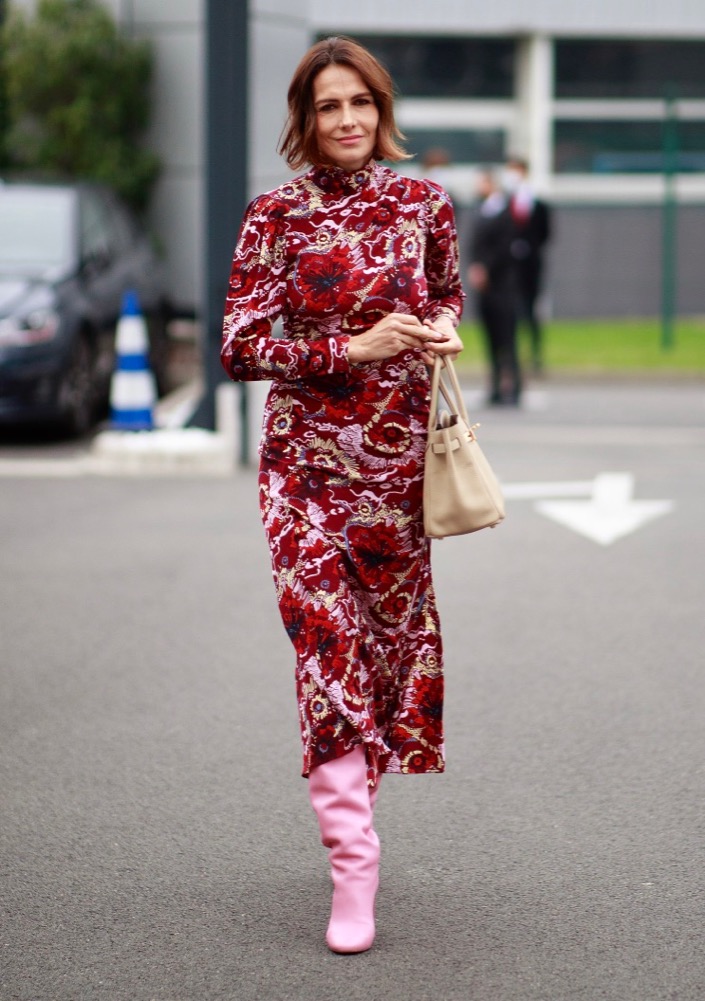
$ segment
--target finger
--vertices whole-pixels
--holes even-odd
[[[424,337],[428,340],[443,342],[448,340],[451,335],[445,330],[429,325],[424,327]]]
[[[446,343],[448,339],[447,335],[444,334],[437,331],[427,331],[414,335],[418,343],[424,348],[435,344],[442,345]]]
[[[393,322],[396,328],[403,332],[411,332],[421,334],[425,333],[427,328],[414,316],[403,314],[390,314],[390,318],[393,318]]]
[[[387,318],[406,323],[411,322],[421,327],[422,323],[416,315],[412,313],[399,313],[395,312],[388,314]]]
[[[450,345],[446,343],[438,342],[432,342],[424,345],[424,349],[433,355],[439,355],[443,356],[448,355],[459,354],[459,349],[454,345]]]
[[[435,335],[439,339],[447,339],[455,333],[454,328],[449,330],[448,325],[434,321],[426,320],[428,321],[424,321],[424,327]]]

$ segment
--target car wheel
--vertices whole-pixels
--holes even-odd
[[[72,436],[80,436],[86,434],[94,424],[95,404],[93,352],[87,333],[79,333],[74,340],[69,363],[60,384],[58,398],[61,421]]]

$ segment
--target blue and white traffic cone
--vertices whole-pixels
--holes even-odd
[[[116,367],[110,382],[111,428],[118,430],[151,430],[154,426],[153,411],[157,396],[155,379],[149,365],[149,340],[146,322],[141,312],[136,292],[130,290],[123,295],[122,312],[116,328]]]

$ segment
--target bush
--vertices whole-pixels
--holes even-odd
[[[5,139],[5,158],[12,166],[50,175],[98,181],[111,186],[138,210],[145,207],[159,171],[157,156],[141,147],[140,138],[149,120],[149,88],[152,60],[148,43],[131,41],[121,36],[107,11],[95,0],[40,0],[35,18],[29,20],[18,8],[12,8],[2,30],[3,72],[7,103],[8,126]]]

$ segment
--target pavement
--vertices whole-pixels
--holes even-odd
[[[702,383],[564,384],[550,380],[532,388],[522,411],[483,409],[479,386],[466,386],[483,446],[507,489],[507,520],[497,529],[434,544],[434,570],[444,630],[447,668],[447,772],[444,776],[385,777],[376,813],[383,855],[376,946],[364,956],[336,957],[323,944],[330,896],[327,864],[301,778],[291,650],[276,610],[252,469],[220,476],[50,475],[38,460],[74,461],[89,445],[0,439],[0,680],[0,1001],[686,1001],[705,998],[704,761],[703,601],[705,460],[705,391]],[[602,503],[589,487],[599,475],[628,476],[633,501],[670,501],[661,514],[602,543],[548,516],[541,504]]]

